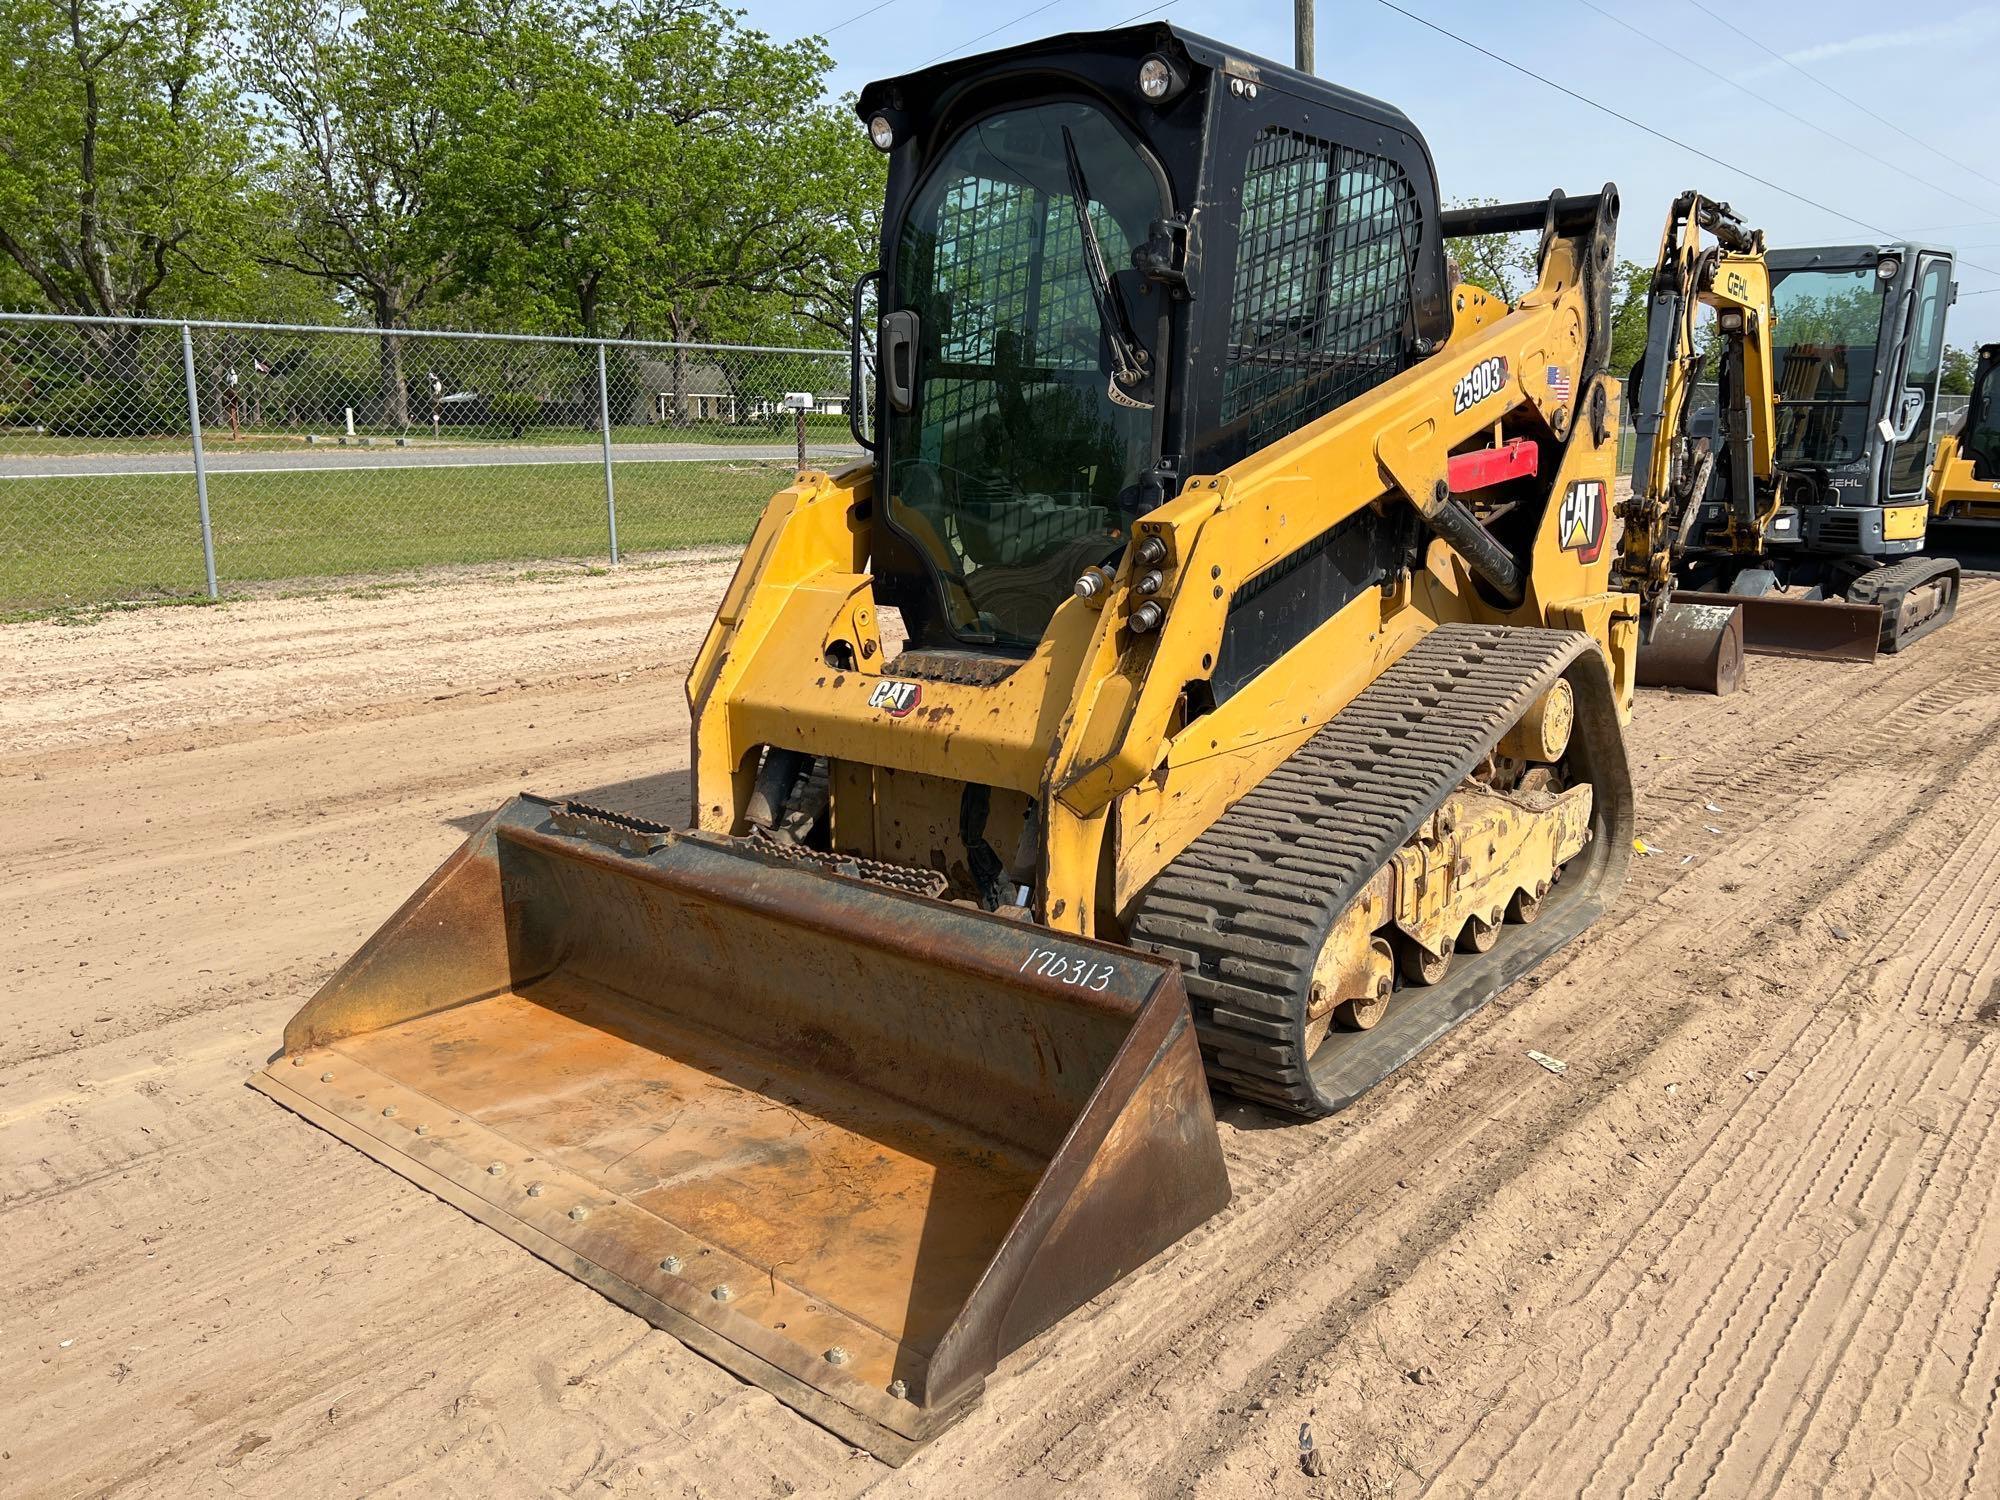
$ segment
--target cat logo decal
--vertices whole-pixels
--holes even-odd
[[[885,710],[891,717],[900,718],[907,716],[916,708],[921,698],[922,688],[920,683],[885,679],[875,685],[868,700],[870,707]]]
[[[1599,557],[1607,530],[1608,512],[1605,483],[1600,480],[1579,480],[1570,485],[1561,503],[1558,520],[1559,544],[1562,550],[1575,551],[1584,564],[1594,563]]]

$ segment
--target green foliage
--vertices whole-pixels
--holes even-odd
[[[1446,239],[1446,252],[1460,279],[1473,284],[1511,304],[1532,287],[1538,278],[1537,235],[1523,233]],[[1447,208],[1491,207],[1500,200],[1492,198],[1451,199]]]
[[[0,0],[5,65],[0,70],[0,290],[13,297],[29,290],[54,311],[91,315],[141,315],[162,309],[199,311],[222,276],[244,269],[246,226],[262,206],[250,182],[258,159],[250,121],[215,66],[223,23],[218,0]],[[118,356],[105,337],[95,335],[108,361]]]
[[[1944,352],[1943,357],[1940,393],[1948,395],[1971,395],[1976,365],[1974,354],[1967,350],[1948,346]]]
[[[1621,380],[1629,379],[1644,353],[1653,270],[1620,260],[1613,273],[1611,328],[1611,345],[1606,367],[1611,375]]]
[[[188,423],[184,394],[151,386],[103,384],[54,389],[40,396],[23,414],[52,437],[138,437],[185,432]]]
[[[540,413],[542,403],[536,396],[518,392],[499,392],[488,398],[488,409],[494,421],[507,429],[511,436],[519,439]]]

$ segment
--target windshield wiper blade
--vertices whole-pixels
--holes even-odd
[[[1103,259],[1102,248],[1089,212],[1090,198],[1072,131],[1068,126],[1063,127],[1067,174],[1075,217],[1083,248],[1082,257],[1092,299],[1111,352],[1113,368],[1108,394],[1115,403],[1147,409],[1153,405],[1148,354],[1141,345],[1121,296],[1111,281]]]

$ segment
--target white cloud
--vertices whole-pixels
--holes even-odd
[[[1784,61],[1804,67],[1839,57],[1920,48],[1951,48],[1985,40],[2000,32],[2000,7],[1980,6],[1949,19],[1900,29],[1870,32],[1843,39],[1828,41],[1784,52]],[[1739,81],[1748,81],[1781,70],[1782,64],[1773,60],[1738,73]]]

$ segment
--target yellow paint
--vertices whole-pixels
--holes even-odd
[[[1452,620],[1563,625],[1590,633],[1613,664],[1623,712],[1629,710],[1634,600],[1609,592],[1619,389],[1609,376],[1584,377],[1591,316],[1574,240],[1552,240],[1536,287],[1510,309],[1470,287],[1454,289],[1454,335],[1446,347],[1395,378],[1220,473],[1196,476],[1135,526],[1136,538],[1161,541],[1165,622],[1152,634],[1132,633],[1134,548],[1100,598],[1064,600],[1030,657],[997,684],[915,681],[915,705],[899,716],[884,711],[874,691],[896,671],[881,655],[868,562],[876,496],[871,469],[805,473],[767,507],[689,677],[697,824],[713,832],[740,831],[760,746],[784,746],[827,757],[835,846],[859,853],[956,848],[955,786],[993,787],[993,807],[1040,807],[1036,916],[1061,930],[1121,936],[1119,915],[1158,870],[1434,627]],[[1489,602],[1449,547],[1435,540],[1415,573],[1361,593],[1210,712],[1190,714],[1189,691],[1211,680],[1233,596],[1331,528],[1367,508],[1434,510],[1453,450],[1488,445],[1505,431],[1539,442],[1544,483],[1524,600],[1512,609]],[[1506,381],[1455,412],[1454,389],[1484,361],[1505,361]],[[1597,486],[1596,544],[1562,501],[1576,485]],[[1555,401],[1549,369],[1568,372],[1576,404]],[[990,820],[992,843],[1005,862],[1016,855]]]
[[[1926,532],[1928,509],[1927,505],[1887,506],[1883,512],[1883,536],[1886,541],[1901,541],[1922,539]]]

